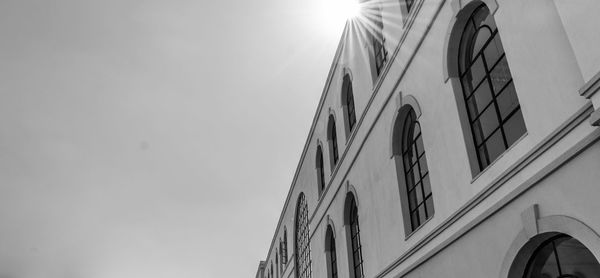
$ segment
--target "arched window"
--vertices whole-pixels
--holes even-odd
[[[339,158],[338,149],[337,134],[335,120],[332,114],[329,117],[328,124],[327,137],[329,145],[332,174],[337,163]]]
[[[288,254],[287,249],[288,251],[287,244],[287,231],[286,227],[284,227],[283,240],[282,245],[280,248],[281,255],[282,259],[282,264],[284,264],[284,265],[288,263]]]
[[[522,277],[525,278],[596,278],[600,277],[600,265],[590,250],[577,240],[565,234],[559,234],[543,242],[534,252],[528,262]]]
[[[328,278],[338,278],[337,259],[335,239],[332,226],[328,225],[327,229],[325,242],[326,246],[325,247],[327,264]]]
[[[275,255],[275,263],[276,271],[276,275],[278,278],[281,271],[281,268],[279,262],[279,253],[277,249],[276,248]]]
[[[349,74],[346,74],[343,79],[342,92],[342,103],[345,114],[347,134],[348,138],[351,133],[356,122],[356,116],[353,93],[352,81]]]
[[[271,262],[270,267],[270,277],[274,278],[273,269],[273,262]]]
[[[310,278],[312,275],[311,256],[310,247],[310,235],[308,222],[309,218],[308,208],[304,193],[300,195],[298,201],[296,212],[295,245],[295,260],[296,278]]]
[[[509,67],[499,34],[494,19],[486,5],[480,4],[470,15],[466,21],[462,32],[458,49],[458,75],[462,90],[462,97],[474,146],[473,154],[477,159],[477,167],[473,167],[475,174],[484,169],[526,132],[525,124]]]
[[[325,179],[324,175],[323,158],[322,149],[320,145],[317,146],[316,157],[316,165],[317,179],[318,189],[319,197],[325,188]]]
[[[280,271],[283,272],[284,267],[284,263],[283,246],[283,242],[280,238],[279,243],[279,255],[281,259],[280,260]]]
[[[409,104],[402,106],[395,120],[393,128],[392,150],[396,167],[403,218],[406,235],[410,234],[423,224],[434,215],[434,205],[427,160],[423,141],[423,137],[420,124],[418,118],[420,115],[418,104],[414,98],[407,96],[407,101],[412,100],[414,107]]]
[[[416,114],[413,108],[410,106],[404,119],[402,136],[401,141],[402,158],[408,203],[411,232],[420,226],[425,220],[430,218],[434,212],[433,200],[426,157],[423,142],[420,125],[416,118]]]
[[[364,276],[362,253],[362,247],[360,239],[360,231],[358,215],[358,210],[355,199],[354,194],[348,193],[346,197],[345,206],[345,220],[348,243],[350,248],[348,247],[350,263],[349,261],[350,268],[351,278],[363,278]]]
[[[374,65],[376,77],[380,76],[387,61],[387,51],[385,47],[385,38],[383,35],[383,22],[382,17],[381,10],[376,3],[370,4],[370,9],[368,18],[374,22],[368,24],[371,30],[371,36],[373,51]]]

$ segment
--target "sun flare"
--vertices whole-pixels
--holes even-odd
[[[361,12],[361,7],[357,0],[319,0],[321,7],[319,7],[320,19],[320,28],[332,31],[340,32],[345,24],[347,20],[352,19],[358,17]]]

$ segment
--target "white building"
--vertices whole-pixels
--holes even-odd
[[[362,16],[348,22],[337,51],[299,163],[269,249],[256,276],[265,278],[310,277],[574,277],[581,278],[600,277],[600,98],[600,0],[389,0],[383,1],[364,1]]]

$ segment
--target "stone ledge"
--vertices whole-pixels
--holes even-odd
[[[584,85],[579,91],[580,95],[581,95],[589,99],[597,92],[600,91],[600,72],[598,72],[595,76]]]
[[[600,126],[600,109],[596,109],[590,116],[590,124],[593,126]]]

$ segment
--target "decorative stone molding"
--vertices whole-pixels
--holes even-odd
[[[539,233],[538,226],[537,222],[539,217],[538,209],[538,205],[534,204],[521,213],[521,218],[524,230],[526,235],[530,238],[531,238]]]
[[[533,205],[524,211],[521,215],[523,221],[524,227],[516,236],[508,250],[501,265],[500,272],[498,277],[502,278],[511,277],[521,277],[522,274],[526,267],[527,259],[520,258],[529,258],[542,243],[553,236],[560,234],[566,234],[576,239],[589,249],[597,259],[600,258],[600,236],[593,230],[582,222],[572,217],[561,215],[555,215],[537,218],[537,205]],[[535,224],[535,230],[531,230],[532,226],[531,219],[536,219]]]
[[[590,124],[594,126],[600,126],[600,94],[597,94],[598,91],[600,91],[600,71],[595,76],[582,87],[579,91],[580,95],[581,95],[592,101],[595,110],[590,116]]]

